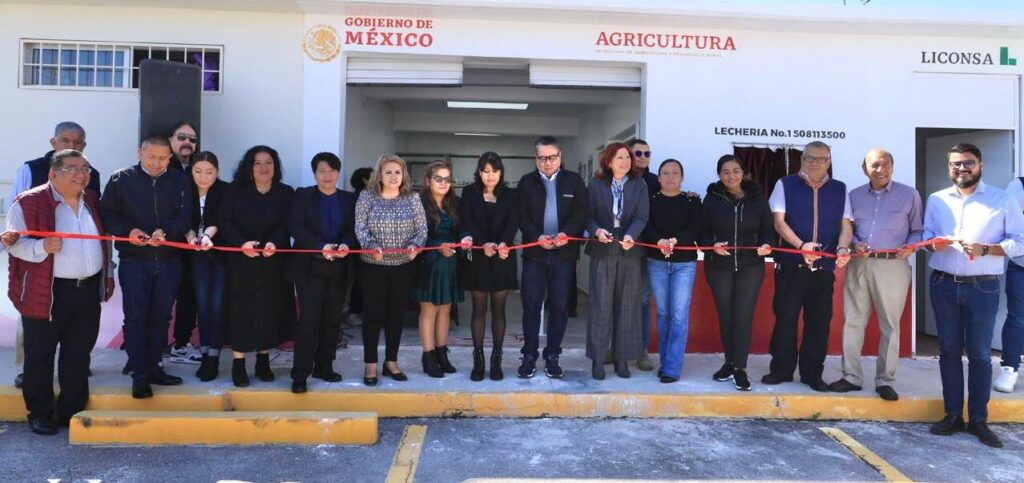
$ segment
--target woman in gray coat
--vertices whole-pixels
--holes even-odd
[[[590,257],[590,301],[588,317],[587,356],[592,359],[592,376],[601,381],[605,376],[603,361],[610,346],[614,357],[616,374],[624,379],[630,377],[628,361],[639,359],[643,352],[641,326],[641,266],[645,250],[634,248],[635,241],[639,239],[648,221],[649,205],[648,190],[628,146],[622,143],[611,143],[600,154],[600,169],[588,187],[589,212],[587,229],[598,242],[588,242],[586,252]]]

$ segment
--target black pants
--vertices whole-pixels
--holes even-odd
[[[809,383],[821,380],[827,349],[832,311],[832,300],[835,276],[831,270],[812,270],[794,265],[777,265],[775,275],[775,291],[773,306],[776,322],[772,335],[770,348],[771,356],[770,373],[783,378],[791,377],[797,365],[799,355],[800,381]],[[803,334],[801,347],[797,350],[797,333],[801,311],[803,311]]]
[[[360,264],[360,277],[357,283],[361,283],[364,303],[362,333],[364,349],[364,363],[378,363],[378,346],[381,327],[385,333],[385,361],[397,361],[406,307],[411,299],[411,291],[415,276],[415,264],[411,262],[396,266],[387,266],[364,262]]]
[[[736,368],[746,369],[751,344],[753,316],[764,274],[764,263],[756,265],[740,267],[739,270],[721,269],[705,266],[705,275],[713,296],[718,315],[721,339],[726,362],[734,364]]]
[[[176,347],[184,347],[191,339],[191,335],[197,324],[197,312],[192,272],[193,257],[184,256],[181,263],[182,269],[181,280],[175,303],[174,338]]]
[[[345,284],[347,276],[346,271],[342,270],[336,274],[327,276],[311,272],[305,274],[305,278],[296,284],[298,295],[300,313],[294,339],[293,367],[291,373],[292,379],[305,379],[313,372],[314,364],[328,368],[336,358],[336,352],[345,299]],[[340,264],[345,261],[335,261]]]
[[[59,344],[58,381],[61,389],[56,404],[57,421],[67,421],[75,414],[84,409],[89,396],[88,377],[91,351],[98,335],[100,316],[100,275],[93,278],[80,284],[72,280],[55,279],[53,285],[52,320],[23,318],[25,355],[23,396],[29,413],[29,419],[50,418],[54,412],[54,391],[53,387],[54,357]]]

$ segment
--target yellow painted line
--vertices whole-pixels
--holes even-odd
[[[253,412],[133,411],[86,411],[76,414],[70,422],[69,441],[73,444],[179,445],[337,444],[375,444],[378,438],[378,418],[372,413],[311,412]]]
[[[857,457],[878,471],[887,481],[896,482],[912,482],[907,476],[866,447],[838,428],[824,427],[818,428],[827,435],[845,447]]]
[[[409,425],[405,429],[386,479],[386,483],[410,483],[414,481],[415,473],[425,438],[427,427],[423,425]]]

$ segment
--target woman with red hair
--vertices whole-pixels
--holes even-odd
[[[589,213],[587,223],[588,230],[599,242],[587,243],[586,252],[590,257],[590,304],[588,313],[587,356],[592,359],[592,376],[599,381],[605,377],[604,363],[606,351],[610,348],[614,357],[616,374],[624,379],[630,377],[628,361],[639,359],[643,352],[641,325],[641,266],[645,250],[634,248],[635,241],[639,239],[648,221],[649,199],[646,182],[639,176],[634,157],[628,146],[622,143],[611,143],[600,154],[600,169],[588,187]]]

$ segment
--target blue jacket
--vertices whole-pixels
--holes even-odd
[[[184,242],[184,236],[190,226],[192,210],[192,197],[189,193],[188,179],[182,172],[169,169],[154,179],[139,164],[113,172],[105,188],[100,204],[101,212],[107,234],[120,237],[127,237],[132,229],[138,228],[149,235],[158,228],[163,230],[168,241]],[[178,257],[182,255],[182,250],[168,247],[136,246],[126,242],[115,242],[121,258],[152,259]]]

